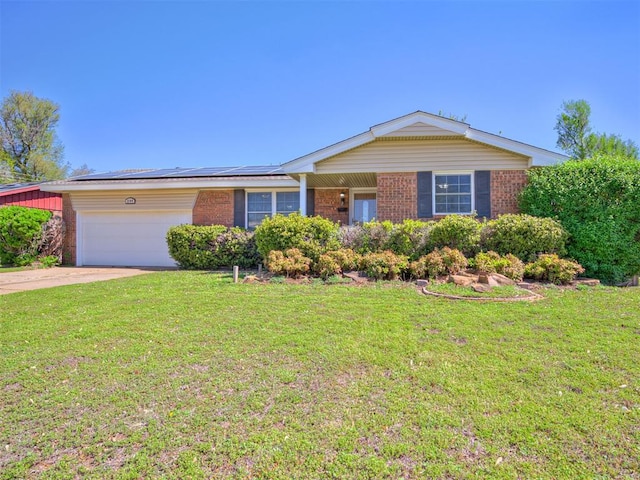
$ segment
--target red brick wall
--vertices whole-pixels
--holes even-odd
[[[519,213],[517,202],[517,197],[527,182],[526,170],[497,170],[491,172],[491,212],[493,219],[502,214],[513,213]]]
[[[62,215],[65,226],[65,233],[63,249],[63,264],[72,265],[76,265],[76,213],[72,206],[71,199],[69,194],[62,194]]]
[[[405,219],[413,219],[417,218],[417,173],[377,173],[377,220],[383,221],[388,220],[398,224]]]
[[[208,190],[199,192],[193,210],[193,218],[192,220],[194,225],[223,225],[228,227],[232,227],[234,223],[234,194],[233,190]]]
[[[345,207],[349,207],[349,189],[320,189],[316,188],[314,192],[314,211],[315,215],[323,217],[339,223],[343,225],[349,225],[349,209],[345,212],[339,212],[337,210],[340,206],[340,193],[345,192]]]

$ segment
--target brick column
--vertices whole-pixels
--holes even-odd
[[[495,170],[491,172],[491,209],[492,217],[495,218],[502,214],[513,213],[519,213],[517,198],[520,193],[527,182],[526,170]]]
[[[388,220],[395,223],[399,223],[406,219],[417,219],[417,173],[377,173],[377,214],[376,219],[382,221]]]
[[[63,243],[63,264],[68,265],[76,265],[77,252],[76,251],[76,232],[77,226],[76,217],[76,213],[72,206],[70,194],[66,193],[62,195],[62,216],[65,227],[65,231]]]

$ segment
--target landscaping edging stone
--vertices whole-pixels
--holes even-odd
[[[443,298],[454,300],[463,300],[482,301],[505,302],[530,301],[536,301],[545,298],[541,295],[530,291],[530,295],[523,297],[474,297],[456,296],[428,291],[426,286],[423,286],[421,290],[423,294]]]

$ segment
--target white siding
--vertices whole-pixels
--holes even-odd
[[[452,139],[450,140],[399,140],[375,141],[317,163],[315,173],[388,172],[410,172],[430,170],[473,170],[528,169],[528,158],[523,156],[467,140]]]
[[[117,191],[99,191],[77,192],[70,193],[73,207],[76,211],[113,211],[130,212],[160,210],[189,210],[193,208],[198,191],[194,190],[121,190]],[[126,204],[124,199],[135,198],[135,204]]]
[[[416,123],[382,136],[384,138],[400,137],[423,136],[456,136],[461,134],[447,130],[420,122]]]

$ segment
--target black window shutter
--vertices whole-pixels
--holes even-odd
[[[313,189],[307,189],[307,213],[306,211],[307,216],[314,216],[315,214],[315,190]]]
[[[418,218],[432,218],[433,216],[432,181],[432,171],[426,171],[424,172],[417,172],[417,214]]]
[[[482,217],[491,218],[491,171],[475,171],[475,207],[478,217]]]
[[[245,189],[234,189],[234,226],[239,227],[245,228]]]

